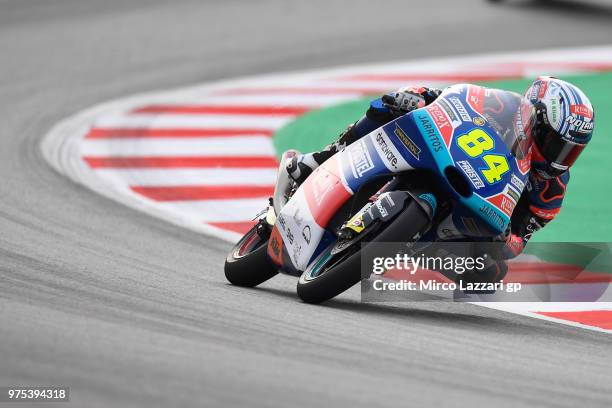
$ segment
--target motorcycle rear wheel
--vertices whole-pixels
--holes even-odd
[[[268,239],[261,236],[257,231],[258,225],[255,225],[252,229],[248,231],[232,249],[226,259],[224,269],[226,279],[234,285],[245,287],[254,287],[268,280],[277,274],[278,272],[267,256],[267,247]]]

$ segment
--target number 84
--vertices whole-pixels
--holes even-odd
[[[480,156],[485,152],[494,148],[495,142],[488,134],[481,129],[475,129],[464,135],[460,136],[457,140],[457,145],[470,157],[475,158]],[[480,169],[483,175],[489,184],[493,184],[501,180],[501,176],[510,170],[506,157],[502,155],[492,154],[485,154],[482,158],[488,166],[488,168]]]

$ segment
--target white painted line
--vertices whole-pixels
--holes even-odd
[[[210,222],[239,222],[252,220],[257,213],[266,208],[267,204],[267,197],[261,197],[263,198],[220,200],[180,201],[164,202],[157,203],[158,206],[170,212],[176,212],[191,217],[199,223]]]
[[[347,96],[345,95],[316,95],[311,94],[283,95],[272,95],[268,94],[258,95],[246,94],[242,95],[231,94],[233,95],[225,95],[203,96],[196,100],[188,99],[184,103],[193,105],[203,103],[218,106],[227,106],[250,105],[256,106],[261,105],[265,106],[310,107],[315,108],[321,106],[330,105],[352,100],[360,95],[356,94]]]
[[[216,128],[220,127],[229,128],[249,128],[276,129],[293,120],[293,117],[285,115],[281,116],[232,115],[223,115],[219,114],[211,115],[152,114],[126,114],[124,115],[117,115],[103,116],[97,119],[95,123],[96,127],[137,128],[147,127],[158,128]]]
[[[112,156],[116,157],[163,156],[183,156],[187,157],[200,156],[274,156],[275,152],[268,137],[211,137],[209,138],[139,138],[105,139],[94,139],[84,140],[81,144],[81,154],[85,156]]]
[[[180,169],[96,169],[94,174],[112,184],[119,184],[124,183],[133,186],[174,186],[207,185],[219,186],[224,185],[274,185],[276,178],[276,169],[246,169],[226,168],[192,169],[178,168]]]

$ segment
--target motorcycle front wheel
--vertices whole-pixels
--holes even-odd
[[[297,294],[304,302],[316,304],[326,301],[340,294],[361,281],[361,268],[360,243],[356,243],[351,247],[337,254],[331,254],[332,245],[322,252],[308,267],[300,277],[297,286]],[[414,201],[410,201],[404,210],[380,232],[375,236],[366,240],[370,242],[398,242],[407,240],[424,230],[429,225],[429,218],[422,208]]]

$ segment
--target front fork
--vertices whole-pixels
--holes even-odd
[[[277,174],[276,184],[273,195],[269,200],[270,200],[267,210],[259,214],[263,216],[264,212],[266,216],[261,218],[259,223],[262,231],[266,229],[269,236],[269,231],[276,223],[277,216],[296,190],[296,184],[289,176],[286,167],[287,160],[300,153],[295,150],[287,150],[281,157]],[[260,231],[259,226],[258,228],[258,234]]]
[[[289,200],[295,189],[295,183],[289,176],[286,167],[287,160],[300,153],[295,150],[288,150],[281,156],[277,178],[277,180],[274,191],[272,202],[270,207],[274,207],[270,210],[274,213],[274,222],[277,215]],[[274,225],[273,221],[270,225]]]
[[[351,240],[357,235],[376,223],[381,222],[388,222],[397,216],[406,207],[408,200],[414,200],[424,211],[429,219],[430,226],[435,217],[438,206],[436,197],[432,193],[418,189],[410,189],[406,190],[398,189],[400,182],[398,178],[394,178],[388,182],[377,192],[371,196],[367,203],[348,220],[341,227],[338,232],[338,237],[342,240]]]

